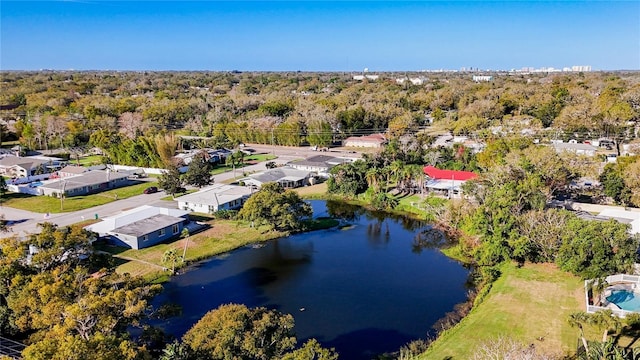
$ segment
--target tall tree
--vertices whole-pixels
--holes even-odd
[[[165,251],[162,256],[161,262],[164,264],[170,264],[171,266],[171,273],[174,274],[175,272],[175,266],[176,262],[180,257],[176,248],[172,248]]]
[[[191,185],[201,188],[205,186],[209,185],[213,183],[213,178],[210,173],[210,164],[205,157],[204,152],[200,152],[192,158],[192,160],[189,164],[188,169],[184,176],[185,183]]]
[[[233,304],[227,304],[207,313],[184,335],[183,340],[195,351],[210,359],[251,359],[262,360],[281,359],[286,352],[294,348],[296,341],[293,331],[294,321],[292,316],[283,314],[275,310],[268,310],[262,307],[250,309],[243,305]]]
[[[259,224],[268,224],[277,230],[296,230],[301,228],[302,224],[301,220],[312,215],[312,211],[311,206],[300,198],[297,193],[291,190],[285,190],[277,183],[265,183],[257,193],[250,197],[239,212],[238,217],[245,220],[255,222]]]
[[[182,180],[181,175],[178,168],[175,164],[170,164],[167,169],[167,171],[163,171],[158,180],[158,184],[160,188],[164,189],[165,192],[173,196],[181,189],[183,184]]]

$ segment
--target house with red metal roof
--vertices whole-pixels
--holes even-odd
[[[465,182],[479,177],[476,173],[468,171],[462,171],[441,169],[431,166],[425,166],[423,169],[424,173],[427,175],[428,179],[425,185],[429,190],[444,193],[449,197],[459,197],[462,192],[461,187]]]

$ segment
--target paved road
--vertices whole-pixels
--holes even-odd
[[[0,234],[0,237],[17,235],[22,236],[38,231],[37,223],[50,222],[62,226],[67,226],[88,219],[101,218],[115,215],[123,211],[143,205],[151,205],[163,207],[177,207],[177,203],[172,201],[159,200],[168,195],[162,191],[154,194],[143,194],[125,199],[121,199],[110,203],[88,209],[71,212],[46,215],[41,213],[27,211],[4,206],[0,206],[0,214],[4,215],[5,219],[13,222],[10,233]],[[247,144],[247,148],[253,149],[258,153],[272,153],[279,157],[274,160],[277,164],[284,164],[292,160],[306,158],[317,154],[359,158],[362,154],[344,151],[317,152],[307,148],[287,147]],[[264,162],[259,164],[252,165],[236,170],[235,176],[240,177],[244,173],[251,173],[266,170]],[[214,176],[215,183],[219,183],[234,179],[233,170]]]

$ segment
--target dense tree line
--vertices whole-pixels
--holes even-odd
[[[347,74],[323,73],[128,72],[4,72],[0,102],[7,129],[0,131],[0,140],[16,137],[27,147],[44,149],[88,145],[100,146],[116,161],[133,164],[158,163],[156,158],[143,159],[126,156],[153,145],[155,136],[169,131],[179,134],[212,137],[213,144],[232,146],[241,142],[271,143],[285,145],[307,144],[325,146],[347,136],[388,130],[394,138],[411,133],[430,123],[458,134],[475,134],[482,137],[489,136],[494,132],[515,133],[525,129],[536,132],[543,137],[581,140],[608,135],[619,140],[636,138],[639,134],[638,121],[640,113],[640,84],[637,73],[532,74],[511,76],[496,74],[491,82],[479,83],[471,81],[471,74],[461,73],[429,74],[429,81],[420,86],[395,83],[395,78],[405,76],[392,73],[384,74],[379,81],[355,81]],[[128,150],[119,152],[108,143],[120,143]],[[92,135],[103,131],[104,140]]]
[[[480,177],[465,184],[466,199],[448,204],[447,208],[430,206],[426,201],[422,206],[435,214],[436,218],[448,226],[462,231],[461,249],[479,265],[489,267],[508,260],[542,262],[555,262],[563,269],[586,278],[596,277],[617,272],[628,271],[636,259],[636,252],[640,244],[640,238],[629,235],[626,225],[613,220],[605,222],[581,219],[572,212],[549,207],[550,201],[567,190],[574,179],[589,175],[592,167],[584,165],[586,160],[595,163],[601,160],[588,160],[577,155],[559,154],[551,147],[534,144],[528,138],[517,137],[492,139],[485,150],[476,155],[461,147],[447,148],[426,147],[428,140],[416,147],[410,146],[400,147],[393,140],[381,153],[365,156],[362,160],[333,167],[327,187],[330,193],[351,198],[358,198],[379,209],[393,209],[397,207],[399,199],[408,194],[425,193],[422,185],[426,179],[421,164],[431,164],[446,169],[462,169],[475,171]],[[640,157],[626,157],[617,163],[606,166],[602,176],[604,193],[615,191],[610,196],[614,197],[621,193],[630,201],[640,194],[640,188],[636,185],[638,177],[633,173],[640,163]],[[631,175],[624,178],[621,173]]]

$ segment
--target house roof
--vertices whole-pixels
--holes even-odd
[[[7,167],[18,166],[22,167],[26,169],[30,169],[38,166],[44,164],[48,163],[48,161],[44,160],[31,158],[27,157],[6,156],[0,160],[0,167]]]
[[[354,141],[365,142],[382,143],[386,142],[386,139],[385,135],[381,133],[376,133],[378,134],[374,134],[363,136],[354,136],[346,138],[345,141]]]
[[[341,158],[325,155],[317,155],[301,160],[294,160],[289,162],[288,164],[304,166],[327,167],[329,168],[336,165],[352,161],[348,159]]]
[[[270,169],[263,172],[250,175],[249,178],[253,179],[262,183],[273,182],[277,182],[281,180],[287,180],[296,181],[304,179],[310,176],[310,171],[300,170],[288,167],[282,167],[280,168]]]
[[[115,229],[120,228],[135,222],[158,215],[166,215],[175,218],[179,218],[189,213],[190,212],[178,209],[171,209],[146,205],[145,205],[125,211],[119,214],[112,216],[103,218],[101,222],[86,226],[85,229],[102,234],[111,232]]]
[[[622,223],[631,225],[629,231],[633,234],[640,233],[640,211],[632,211],[621,209],[605,209],[598,214],[598,217],[605,218],[614,219]]]
[[[61,172],[75,174],[81,174],[89,171],[89,169],[85,167],[81,166],[73,165],[68,165],[58,171]]]
[[[573,143],[556,143],[552,146],[557,150],[571,150],[596,151],[597,147],[594,146],[589,144]]]
[[[473,172],[467,171],[446,170],[438,169],[432,166],[426,166],[422,169],[426,175],[433,179],[454,180],[465,181],[473,179],[479,176]]]
[[[184,221],[184,219],[162,214],[158,214],[128,224],[111,230],[111,232],[121,234],[139,237],[168,227],[180,223]]]
[[[60,190],[64,187],[65,191],[92,185],[96,185],[108,182],[109,181],[128,177],[128,174],[124,174],[111,171],[96,170],[92,170],[76,176],[72,176],[67,178],[42,185],[41,188],[44,188],[56,190]]]
[[[219,184],[215,184],[199,191],[176,198],[175,200],[179,202],[185,202],[202,205],[213,205],[217,206],[228,203],[235,200],[250,196],[253,191],[251,188],[242,186]]]

